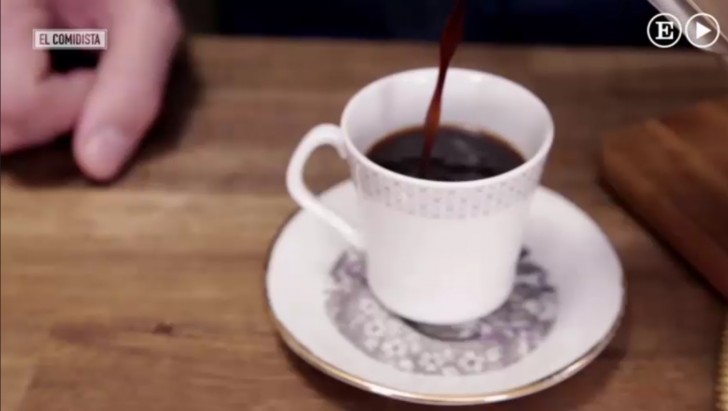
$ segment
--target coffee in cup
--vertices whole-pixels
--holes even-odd
[[[412,177],[436,181],[470,181],[493,177],[511,171],[525,162],[523,156],[505,140],[483,130],[472,130],[456,126],[444,126],[440,125],[437,129],[431,153],[427,161],[423,160],[422,153],[428,137],[424,127],[414,127],[397,131],[384,137],[368,150],[367,157],[375,163],[393,172]]]

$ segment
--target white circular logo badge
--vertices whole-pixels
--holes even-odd
[[[674,46],[679,42],[682,32],[682,27],[678,18],[669,13],[660,13],[651,18],[647,26],[647,34],[648,38],[653,45],[659,48],[669,48]]]

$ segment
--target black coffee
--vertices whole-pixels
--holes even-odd
[[[455,127],[439,126],[427,169],[423,171],[421,166],[422,158],[422,151],[426,141],[425,127],[418,127],[402,130],[387,136],[381,140],[370,149],[367,155],[372,161],[389,170],[407,176],[437,181],[467,181],[488,178],[507,172],[524,163],[524,157],[506,142],[500,138],[488,133]]]

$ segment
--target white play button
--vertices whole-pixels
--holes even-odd
[[[721,35],[719,22],[712,16],[706,13],[697,13],[688,19],[686,23],[684,32],[685,36],[690,43],[697,48],[706,49],[711,47],[717,42]]]
[[[701,23],[700,22],[696,22],[695,29],[696,34],[695,35],[695,39],[697,40],[708,34],[713,31],[713,30],[707,27]]]

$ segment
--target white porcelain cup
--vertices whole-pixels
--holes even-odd
[[[554,125],[549,111],[542,101],[524,87],[503,77],[468,69],[450,68],[444,90],[441,123],[489,131],[501,136],[524,155],[526,162],[515,169],[491,178],[462,182],[439,182],[413,178],[392,172],[372,162],[366,155],[367,151],[384,136],[405,128],[422,125],[436,82],[437,68],[424,68],[392,74],[363,87],[345,106],[340,125],[326,124],[317,126],[304,136],[292,156],[287,172],[288,192],[302,208],[323,220],[366,255],[367,279],[371,290],[384,306],[402,317],[419,322],[437,325],[455,324],[472,320],[492,312],[505,302],[514,284],[516,263],[522,247],[522,237],[531,199],[538,185],[553,139]],[[303,175],[305,163],[314,150],[323,145],[333,146],[350,165],[351,176],[356,189],[360,226],[354,227],[321,204],[305,185]]]

